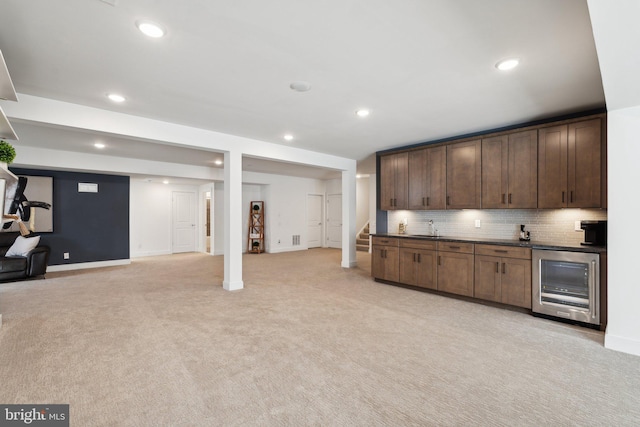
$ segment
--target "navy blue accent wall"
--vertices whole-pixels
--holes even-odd
[[[377,203],[376,210],[376,233],[387,233],[388,231],[387,211],[380,209],[380,155],[376,155],[376,199]]]
[[[51,248],[49,265],[129,259],[129,206],[130,182],[129,177],[97,174],[28,169],[10,168],[15,175],[46,176],[53,177],[53,233],[41,233],[41,242]],[[78,193],[78,185],[80,183],[94,183],[98,185],[98,193]],[[63,259],[63,252],[70,252],[70,260]]]

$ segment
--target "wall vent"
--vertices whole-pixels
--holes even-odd
[[[300,235],[293,235],[292,238],[292,245],[295,246],[299,246],[300,244]]]

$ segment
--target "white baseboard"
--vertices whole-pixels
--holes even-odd
[[[138,258],[156,256],[168,255],[172,254],[172,252],[167,250],[164,250],[160,251],[156,251],[136,252],[132,252],[131,254],[131,258]]]
[[[626,353],[632,354],[636,356],[640,356],[640,342],[629,338],[621,337],[604,332],[604,347],[609,349],[619,351]]]
[[[270,253],[280,253],[284,252],[301,251],[307,250],[308,248],[300,246],[291,246],[287,247],[272,248],[267,252]]]
[[[119,260],[115,260],[92,262],[78,263],[47,266],[47,272],[68,271],[72,270],[87,269],[105,267],[127,265],[131,263],[131,259],[123,259]]]

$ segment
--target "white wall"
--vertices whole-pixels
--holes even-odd
[[[198,194],[198,186],[169,185],[132,179],[130,185],[130,254],[131,258],[168,254],[172,253],[172,191],[191,191]],[[197,196],[198,210],[201,204]],[[199,225],[196,232],[200,232]]]
[[[370,194],[369,177],[357,178],[356,183],[356,231],[359,231],[369,220],[369,204]]]
[[[640,3],[636,0],[588,0],[589,9],[608,111],[608,280],[608,324],[605,337],[605,346],[612,349],[640,355],[640,280],[637,267],[637,243],[636,234],[640,209],[640,199],[637,195],[637,184],[640,180],[640,169],[637,164],[640,157],[640,84],[637,77],[640,73],[640,57],[637,53],[637,47],[640,43],[640,27],[637,22],[640,11]]]
[[[638,245],[636,235],[638,227],[638,212],[640,212],[640,197],[638,197],[637,184],[640,180],[640,169],[637,164],[640,157],[640,106],[608,112],[608,135],[609,141],[608,152],[609,170],[608,174],[609,196],[608,249],[608,322],[605,340],[605,347],[640,355],[640,276],[638,272]]]

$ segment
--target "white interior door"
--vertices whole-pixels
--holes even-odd
[[[322,207],[323,195],[309,194],[307,202],[307,211],[308,233],[308,248],[322,247]]]
[[[341,248],[342,244],[342,194],[329,194],[327,202],[327,243],[328,247],[337,248]]]
[[[196,249],[196,194],[193,192],[186,192],[174,191],[172,196],[173,210],[173,228],[172,253],[189,252],[194,252]]]

